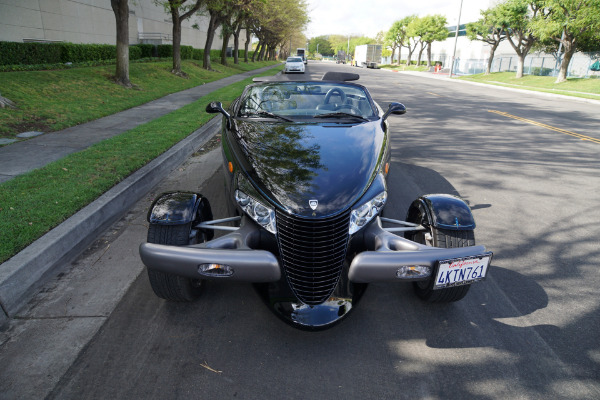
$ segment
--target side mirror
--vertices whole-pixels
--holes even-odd
[[[385,113],[382,118],[382,122],[384,122],[390,114],[399,115],[405,114],[407,110],[406,111],[406,107],[401,103],[394,102],[390,103],[388,109]]]
[[[206,110],[207,113],[221,113],[225,115],[227,113],[224,109],[221,102],[212,102],[207,105]]]
[[[231,130],[232,123],[230,114],[227,113],[223,107],[221,102],[212,102],[207,105],[206,110],[207,113],[220,113],[224,115],[227,119],[227,128]]]

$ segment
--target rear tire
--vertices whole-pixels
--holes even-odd
[[[448,230],[429,227],[429,231],[407,233],[405,237],[418,243],[441,248],[455,248],[473,246],[475,245],[474,230]],[[433,290],[435,275],[432,275],[428,280],[413,282],[413,287],[418,297],[425,301],[432,303],[446,303],[458,301],[465,297],[469,290],[471,285],[465,285],[442,289]],[[416,221],[407,221],[422,224],[425,222],[425,217],[418,211]]]
[[[147,269],[149,280],[154,293],[161,298],[172,301],[187,302],[192,301],[200,295],[202,288],[202,280],[198,279],[192,279],[154,270]],[[150,224],[148,231],[147,241],[151,243],[177,246],[181,246],[190,244],[191,223],[181,225],[168,225]]]

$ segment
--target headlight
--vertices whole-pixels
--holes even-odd
[[[256,200],[240,190],[236,190],[235,195],[236,201],[245,213],[261,226],[271,233],[276,234],[275,211],[272,209],[265,206]]]
[[[359,207],[352,210],[350,220],[349,234],[352,235],[363,227],[377,215],[386,202],[387,198],[387,192],[384,191],[369,201],[363,204]]]

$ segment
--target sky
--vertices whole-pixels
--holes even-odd
[[[304,33],[309,38],[330,34],[355,35],[374,37],[380,31],[388,31],[393,22],[413,14],[420,16],[439,14],[445,15],[449,26],[457,24],[461,0],[307,0],[310,17],[311,21]],[[490,7],[492,0],[462,0],[462,11],[460,19],[461,24],[477,20],[480,16],[479,11]]]

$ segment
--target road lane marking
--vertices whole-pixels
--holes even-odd
[[[582,140],[589,141],[600,144],[600,139],[595,138],[581,134],[569,131],[562,129],[531,120],[516,116],[503,112],[495,110],[486,110],[489,112],[493,113],[524,122],[545,128],[551,130],[572,136],[576,137]]]

